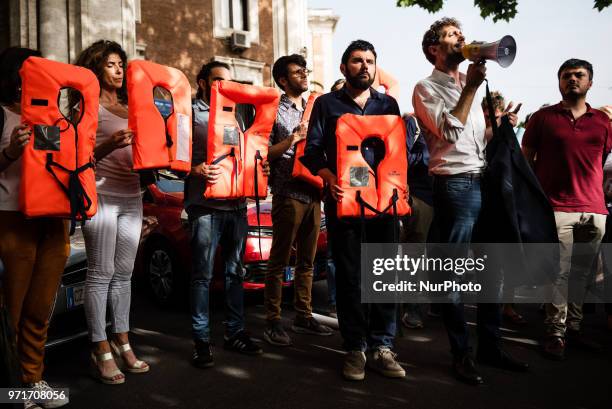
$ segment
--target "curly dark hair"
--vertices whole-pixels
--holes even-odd
[[[436,21],[435,21],[425,33],[423,37],[422,44],[422,49],[427,59],[430,63],[435,64],[435,56],[429,52],[429,47],[434,46],[439,44],[441,34],[443,29],[448,26],[453,26],[461,29],[461,24],[458,20],[454,18],[445,17]]]
[[[76,60],[75,65],[87,68],[93,71],[101,85],[105,66],[108,56],[112,54],[117,54],[121,58],[125,71],[127,68],[127,54],[117,42],[106,40],[98,40],[82,51]],[[128,100],[127,89],[127,76],[124,75],[122,86],[117,92],[118,98],[121,103],[127,104]],[[71,93],[69,98],[71,107],[74,107],[79,101],[79,97],[75,93]]]
[[[369,42],[364,40],[356,40],[351,42],[344,52],[341,58],[341,63],[346,65],[347,64],[351,54],[354,51],[372,51],[376,61],[377,55],[373,45]]]
[[[289,64],[295,64],[305,69],[307,65],[306,59],[301,55],[297,54],[291,54],[293,55],[283,56],[276,60],[273,66],[272,73],[274,80],[278,87],[284,91],[284,87],[280,83],[280,79],[284,78],[288,79],[289,73],[288,68]]]
[[[20,68],[27,58],[34,56],[40,57],[42,55],[39,51],[27,48],[17,47],[9,47],[2,51],[0,55],[0,104],[9,105],[20,101],[20,95],[21,79],[19,73]]]

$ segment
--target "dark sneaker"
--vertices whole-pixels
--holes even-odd
[[[194,367],[201,368],[205,368],[212,367],[214,364],[211,344],[209,342],[205,342],[201,340],[196,340],[192,359],[192,363]]]
[[[477,369],[473,359],[472,358],[469,353],[467,353],[460,356],[453,357],[452,371],[456,379],[462,382],[472,385],[479,385],[485,382],[484,381]]]
[[[296,317],[296,318],[291,328],[294,332],[301,334],[306,334],[324,336],[328,336],[333,334],[333,330],[331,328],[321,324],[313,317],[308,318],[304,318]]]
[[[408,311],[403,314],[401,321],[404,327],[411,329],[422,329],[424,326],[423,322],[419,314],[412,311]]]
[[[564,360],[565,356],[565,341],[560,337],[556,336],[552,336],[547,338],[544,342],[542,351],[545,357],[550,359],[559,361]]]
[[[229,350],[233,350],[244,354],[251,355],[258,355],[263,353],[263,351],[259,345],[255,343],[249,335],[245,330],[242,330],[233,336],[228,338],[226,335],[224,338],[224,348]]]
[[[384,347],[374,349],[370,352],[367,361],[368,368],[369,368],[387,377],[394,378],[398,378],[405,377],[405,371],[396,360],[397,355],[388,348]]]
[[[480,348],[477,355],[477,361],[480,363],[498,368],[516,372],[524,372],[529,369],[529,365],[525,362],[519,360],[515,358],[506,351],[499,348],[483,352]]]
[[[593,352],[598,352],[602,350],[602,345],[586,336],[582,332],[568,329],[566,332],[566,342],[569,347],[583,350]]]
[[[269,343],[276,346],[288,346],[292,345],[292,340],[286,332],[279,321],[269,322],[267,327],[264,331],[264,339]]]
[[[343,375],[345,379],[350,380],[363,380],[365,377],[365,372],[366,358],[365,354],[361,351],[348,351],[345,357],[343,367]]]

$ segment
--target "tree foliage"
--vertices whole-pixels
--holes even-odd
[[[491,17],[495,23],[500,20],[509,21],[514,18],[517,13],[518,0],[474,0],[474,5],[480,9],[480,15],[484,18]],[[401,7],[405,7],[418,6],[426,10],[431,13],[441,10],[444,4],[444,0],[397,0],[396,6]],[[594,8],[601,12],[603,9],[612,5],[612,0],[594,0]]]

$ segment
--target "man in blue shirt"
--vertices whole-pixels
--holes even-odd
[[[343,192],[337,183],[336,168],[336,126],[339,116],[348,113],[359,115],[400,115],[397,103],[392,97],[379,93],[371,87],[376,72],[376,53],[372,44],[361,39],[351,43],[343,54],[340,68],[347,81],[343,88],[320,97],[315,102],[309,124],[305,154],[301,162],[315,175],[322,176],[328,187],[328,193],[324,203],[329,238],[336,270],[337,310],[340,329],[347,352],[342,373],[346,379],[361,380],[365,378],[366,350],[368,354],[367,364],[370,368],[389,377],[405,377],[405,372],[395,359],[395,354],[391,351],[396,330],[396,304],[361,304],[360,289],[360,273],[361,225],[358,219],[339,219],[336,210],[336,201],[342,198]],[[390,242],[393,237],[393,222],[389,216],[365,222],[365,232],[369,242]],[[372,169],[376,169],[376,162],[380,153],[380,140],[372,138],[375,143],[362,145],[362,154]]]
[[[190,298],[192,322],[192,330],[195,346],[191,364],[199,368],[211,367],[213,363],[210,334],[209,292],[217,246],[222,245],[225,267],[226,329],[224,339],[224,348],[251,355],[261,354],[262,350],[250,337],[244,329],[243,288],[242,284],[245,273],[242,261],[248,226],[245,199],[227,200],[204,199],[206,184],[216,183],[221,173],[219,165],[206,164],[210,97],[211,87],[214,81],[231,79],[228,64],[213,61],[203,66],[197,77],[198,89],[193,107],[194,116],[193,120],[194,126],[192,154],[192,169],[185,182],[184,204],[192,228],[192,270],[190,288]]]

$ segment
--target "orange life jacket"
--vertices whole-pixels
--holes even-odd
[[[376,89],[380,86],[383,86],[385,89],[385,93],[393,97],[397,100],[400,94],[399,83],[395,78],[381,68],[377,66],[376,75],[374,79],[373,87]]]
[[[344,193],[341,201],[337,203],[337,217],[360,217],[367,218],[374,217],[380,214],[391,214],[395,216],[409,215],[411,211],[408,201],[407,170],[406,131],[404,121],[397,115],[365,116],[350,114],[344,114],[338,120],[336,129],[337,145],[337,175],[338,185],[343,189]],[[385,149],[385,157],[380,161],[376,174],[361,155],[361,147],[363,140],[375,136],[383,141]]]
[[[130,61],[127,70],[128,105],[128,126],[135,134],[132,146],[134,170],[168,168],[177,171],[189,172],[191,168],[192,126],[191,88],[188,79],[180,70],[148,61],[140,60]],[[170,115],[166,118],[162,117],[154,102],[154,87],[161,87],[169,91],[172,97],[172,109]]]
[[[264,199],[267,195],[267,178],[263,174],[261,163],[268,153],[268,141],[276,117],[280,96],[279,91],[273,88],[256,86],[229,81],[215,81],[211,91],[207,147],[207,163],[219,165],[221,169],[220,178],[213,184],[208,184],[204,197],[226,199],[247,197]],[[235,108],[238,103],[254,105],[256,113],[253,125],[243,133],[235,117]]]
[[[306,139],[297,143],[295,149],[296,149],[293,169],[292,174],[293,177],[306,181],[319,189],[322,189],[324,185],[323,179],[318,176],[314,176],[299,160],[304,154],[306,143]],[[321,94],[313,92],[309,96],[301,122],[305,122],[309,121],[314,102]]]
[[[98,119],[99,96],[100,90],[98,81],[93,72],[85,68],[37,57],[30,57],[23,63],[20,74],[22,80],[21,121],[32,128],[33,136],[23,152],[19,200],[21,211],[28,217],[62,217],[71,219],[71,234],[73,233],[78,219],[83,223],[95,214],[97,207],[97,198],[93,160]],[[67,87],[76,89],[82,94],[82,100],[79,107],[81,119],[77,122],[63,116],[58,106],[60,90]]]

